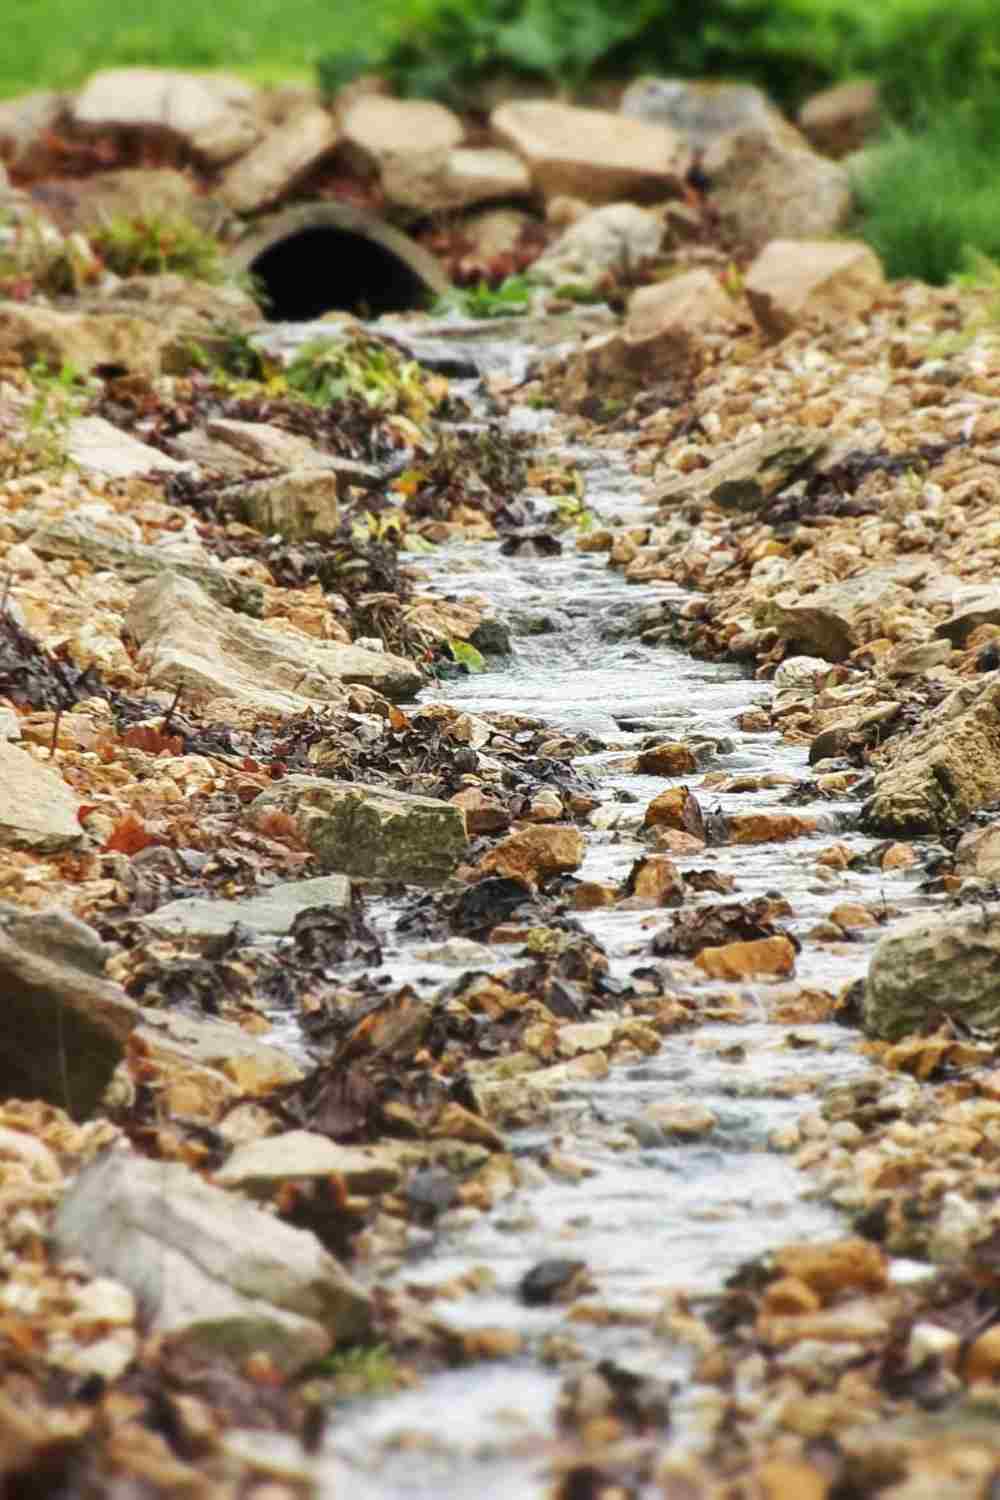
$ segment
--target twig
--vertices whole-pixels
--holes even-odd
[[[165,715],[162,728],[162,732],[165,736],[169,733],[173,714],[176,710],[183,691],[183,685],[179,684],[175,692],[174,697]]]
[[[62,706],[58,706],[55,712],[52,734],[50,742],[50,760],[54,759],[57,745],[61,719],[63,712]]]

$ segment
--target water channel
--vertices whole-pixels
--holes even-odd
[[[413,1390],[346,1408],[334,1416],[316,1466],[319,1495],[366,1500],[536,1500],[550,1489],[555,1405],[567,1367],[544,1363],[537,1353],[554,1329],[564,1327],[565,1308],[525,1308],[518,1295],[519,1279],[537,1261],[564,1256],[585,1261],[603,1303],[638,1313],[635,1323],[575,1324],[571,1334],[587,1359],[610,1357],[636,1372],[678,1381],[671,1431],[680,1447],[697,1428],[686,1413],[687,1352],[645,1317],[672,1288],[709,1293],[739,1264],[775,1245],[844,1233],[845,1221],[808,1195],[809,1184],[787,1156],[768,1148],[772,1133],[814,1107],[817,1088],[862,1075],[871,1065],[857,1050],[857,1033],[832,1025],[777,1025],[767,1022],[762,992],[744,984],[748,1021],[711,1023],[667,1037],[658,1055],[567,1090],[547,1126],[510,1133],[510,1148],[525,1168],[526,1185],[487,1214],[466,1210],[444,1215],[434,1231],[412,1230],[412,1250],[395,1278],[405,1284],[436,1284],[480,1266],[495,1278],[481,1294],[435,1305],[435,1315],[458,1326],[515,1327],[527,1336],[522,1357],[433,1375]],[[713,745],[704,769],[737,773],[783,772],[807,780],[806,750],[770,733],[742,733],[737,718],[774,691],[736,665],[700,662],[664,644],[645,645],[622,629],[638,604],[685,597],[667,585],[628,585],[602,554],[576,552],[571,537],[559,557],[503,557],[497,543],[451,544],[422,561],[429,587],[443,595],[484,594],[513,629],[513,655],[488,672],[426,688],[423,701],[447,701],[469,713],[518,712],[588,737],[598,748],[577,763],[594,774],[601,799],[580,877],[620,882],[643,851],[637,830],[647,802],[669,783],[624,770],[624,752],[656,737]],[[894,909],[910,910],[919,900],[914,876],[846,872],[831,885],[816,866],[816,853],[835,841],[859,850],[872,842],[850,829],[853,805],[822,800],[793,809],[819,815],[822,832],[790,843],[715,847],[677,864],[709,866],[736,879],[735,900],[779,892],[793,908],[788,930],[805,936],[838,900],[878,901],[888,880]],[[575,461],[586,474],[586,504],[601,523],[650,519],[642,488],[619,453],[560,447],[550,413],[515,409],[511,421],[552,439],[553,457]],[[649,961],[648,941],[665,914],[612,908],[578,915],[580,923],[604,946],[617,976]],[[710,1108],[719,1123],[699,1140],[643,1148],[626,1128],[650,1101],[693,1100]],[[835,945],[804,942],[795,972],[798,983],[832,991],[866,971],[871,949],[863,940]],[[460,972],[397,936],[389,906],[376,912],[390,973],[430,995]],[[446,343],[456,356],[491,370],[522,368],[531,349],[478,330],[455,327]],[[703,799],[727,812],[775,808],[781,786],[748,793],[702,792]],[[554,1142],[590,1171],[581,1181],[562,1180],[533,1164]],[[475,967],[509,968],[517,949],[498,947],[476,957]],[[300,343],[328,326],[283,326],[276,341]],[[552,501],[537,496],[539,523]]]

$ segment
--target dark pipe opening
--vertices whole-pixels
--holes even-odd
[[[251,261],[249,268],[267,299],[265,306],[268,316],[275,321],[305,321],[337,309],[365,317],[427,306],[429,291],[426,281],[392,251],[361,234],[330,226],[314,226],[292,233],[272,244]]]

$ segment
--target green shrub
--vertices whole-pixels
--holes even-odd
[[[993,258],[1000,257],[1000,102],[978,98],[950,108],[918,134],[898,129],[868,155],[856,174],[855,188],[859,204],[857,230],[879,254],[890,277],[912,276],[940,285],[960,271],[972,250]]]
[[[222,249],[217,241],[181,215],[144,214],[133,217],[120,216],[112,218],[89,234],[90,241],[109,269],[122,276],[174,272],[204,281],[218,282],[224,279],[225,273]]]

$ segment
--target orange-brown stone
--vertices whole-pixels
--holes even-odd
[[[706,947],[695,958],[696,965],[711,978],[729,980],[746,978],[756,975],[787,975],[793,973],[796,950],[790,939],[781,935],[752,941],[736,942],[717,947]]]

